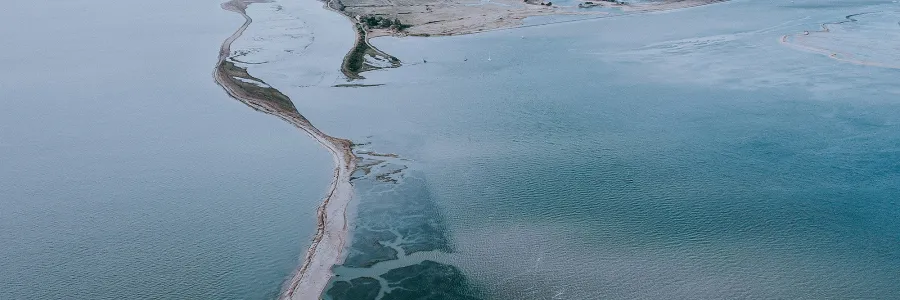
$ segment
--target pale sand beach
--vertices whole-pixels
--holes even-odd
[[[355,157],[351,150],[351,141],[332,137],[320,131],[296,110],[289,98],[276,89],[270,87],[261,80],[253,77],[229,60],[230,46],[253,21],[245,12],[248,4],[262,2],[255,0],[232,0],[221,5],[224,9],[241,14],[245,19],[244,24],[222,44],[217,65],[214,74],[215,81],[233,98],[258,111],[276,116],[302,130],[328,150],[335,164],[333,179],[328,192],[317,212],[317,231],[299,269],[286,284],[280,299],[306,299],[317,298],[322,292],[333,274],[331,269],[333,265],[341,263],[343,249],[347,239],[347,222],[346,209],[352,197],[353,190],[350,181],[350,175],[355,169]]]

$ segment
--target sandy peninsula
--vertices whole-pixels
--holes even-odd
[[[611,10],[599,10],[595,8],[616,8],[619,12],[628,13],[677,9],[722,2],[726,0],[663,0],[633,4],[626,1],[600,0],[587,0],[575,1],[579,4],[561,5],[548,0],[375,0],[328,0],[328,6],[356,20],[357,17],[374,16],[400,21],[404,28],[385,26],[366,26],[371,37],[386,35],[407,35],[422,36],[470,34],[494,29],[515,27],[521,25],[526,17],[546,15],[609,15]]]
[[[317,212],[317,231],[299,269],[287,283],[281,299],[317,299],[332,276],[332,266],[341,262],[342,257],[341,253],[347,239],[347,218],[345,213],[353,191],[350,181],[350,175],[355,169],[356,158],[352,152],[350,140],[332,137],[319,130],[298,112],[289,98],[263,81],[250,75],[247,71],[230,60],[231,45],[251,23],[252,19],[246,13],[246,9],[249,4],[263,2],[259,0],[232,0],[221,5],[224,9],[241,14],[245,19],[244,24],[221,45],[218,62],[214,72],[214,79],[231,97],[258,111],[278,117],[300,129],[318,142],[329,151],[335,164],[333,178],[327,194]]]

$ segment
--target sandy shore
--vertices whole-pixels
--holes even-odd
[[[333,274],[331,270],[333,265],[341,263],[343,249],[348,236],[346,209],[352,197],[353,190],[350,181],[350,175],[355,169],[356,158],[352,152],[350,140],[332,137],[320,131],[298,112],[288,97],[259,79],[253,77],[243,68],[236,65],[229,59],[231,45],[253,21],[246,13],[246,9],[249,4],[263,2],[265,0],[233,0],[222,4],[223,9],[241,14],[245,19],[244,24],[222,44],[217,65],[214,72],[215,81],[233,98],[258,111],[276,116],[304,131],[328,150],[335,164],[333,179],[326,196],[317,211],[317,231],[299,269],[285,285],[281,299],[318,299]]]

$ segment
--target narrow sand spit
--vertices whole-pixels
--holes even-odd
[[[316,233],[299,269],[286,284],[280,299],[318,299],[333,274],[331,269],[333,265],[341,263],[343,249],[348,233],[346,209],[352,197],[352,187],[349,180],[351,174],[355,169],[356,158],[352,152],[350,140],[332,137],[320,131],[298,112],[288,97],[276,89],[270,87],[261,80],[253,77],[243,68],[235,65],[229,58],[232,44],[253,21],[246,13],[248,4],[264,2],[266,0],[232,0],[222,4],[222,8],[242,15],[245,19],[244,24],[222,44],[217,65],[214,72],[215,81],[233,98],[258,111],[276,116],[304,131],[328,150],[336,165],[332,182],[327,195],[317,211],[318,221]]]

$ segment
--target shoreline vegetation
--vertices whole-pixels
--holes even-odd
[[[388,54],[376,48],[369,43],[371,36],[364,23],[347,14],[343,13],[343,8],[340,4],[339,0],[325,0],[324,8],[348,17],[354,26],[355,40],[353,48],[345,55],[341,65],[341,71],[348,81],[366,79],[361,74],[362,72],[387,68],[396,68],[401,66],[401,61],[395,57]],[[361,87],[358,85],[338,85],[334,87]]]
[[[231,44],[240,37],[253,20],[245,13],[248,4],[264,2],[267,0],[231,0],[221,5],[223,9],[243,15],[245,22],[233,34],[222,43],[213,76],[215,80],[230,96],[257,111],[275,116],[300,129],[318,142],[329,151],[335,164],[334,174],[328,193],[317,210],[317,229],[311,245],[307,251],[300,267],[286,284],[279,299],[303,299],[318,298],[323,292],[333,274],[331,269],[333,265],[341,263],[344,246],[347,240],[348,232],[346,209],[352,197],[352,187],[350,183],[350,175],[356,168],[356,158],[352,151],[352,141],[330,136],[320,131],[297,111],[290,98],[261,80],[250,75],[246,69],[237,65],[231,59]]]

